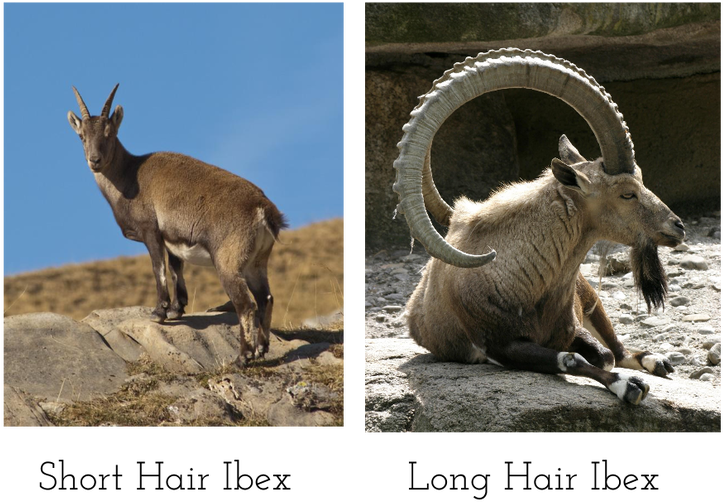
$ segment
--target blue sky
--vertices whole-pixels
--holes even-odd
[[[343,215],[343,6],[336,4],[4,4],[4,272],[8,274],[71,263],[146,253],[144,245],[124,239],[84,159],[81,142],[66,120],[69,109],[81,116],[71,86],[77,86],[92,115],[97,115],[115,83],[121,83],[113,102],[125,108],[119,138],[129,152],[177,151],[227,169],[259,185],[287,216],[292,228]]]

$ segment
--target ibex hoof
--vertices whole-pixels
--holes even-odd
[[[159,323],[159,324],[164,322],[167,317],[165,311],[161,312],[153,311],[150,319],[152,322]]]
[[[167,319],[172,320],[180,319],[184,314],[184,309],[179,309],[181,310],[171,310],[167,312]]]
[[[238,356],[234,362],[234,363],[238,368],[242,369],[246,367],[253,358],[253,354],[249,352],[246,353]]]

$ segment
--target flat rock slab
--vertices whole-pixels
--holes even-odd
[[[616,369],[617,372],[640,375],[650,386],[649,396],[637,406],[624,403],[597,382],[583,378],[510,370],[487,364],[470,365],[440,362],[408,338],[366,339],[366,427],[368,431],[671,431],[720,431],[720,390],[705,382],[676,378],[661,378],[632,370]]]
[[[104,335],[108,344],[127,361],[135,361],[144,353],[167,370],[174,373],[193,374],[205,371],[212,371],[234,362],[239,352],[239,323],[236,313],[219,312],[187,314],[179,320],[167,321],[161,324],[150,321],[152,308],[146,307],[130,307],[94,311],[82,321],[97,330]],[[265,356],[268,360],[281,358],[309,343],[302,340],[284,340],[272,334],[269,351]]]
[[[5,317],[4,322],[4,383],[33,396],[50,400],[66,401],[73,400],[87,400],[102,394],[108,394],[118,391],[127,377],[126,364],[106,343],[102,336],[93,328],[68,317],[51,313],[41,313]]]

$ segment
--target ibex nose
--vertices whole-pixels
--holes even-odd
[[[101,161],[101,157],[95,155],[88,158],[89,166],[90,164],[91,169],[94,169],[98,167]]]
[[[670,222],[672,231],[678,233],[677,237],[681,242],[685,237],[685,227],[681,219],[674,215],[673,216]]]

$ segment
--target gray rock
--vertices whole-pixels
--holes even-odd
[[[690,303],[690,299],[686,297],[682,296],[678,296],[674,297],[669,300],[669,304],[674,307],[676,307],[680,306],[687,305]]]
[[[682,319],[683,322],[705,322],[710,320],[710,315],[706,314],[691,314],[684,316]]]
[[[366,426],[368,431],[394,430],[399,431],[720,431],[720,394],[717,389],[701,387],[700,382],[678,377],[675,372],[669,380],[630,370],[615,369],[620,372],[640,376],[652,387],[647,397],[638,407],[624,403],[596,382],[582,378],[510,370],[487,364],[471,365],[438,362],[411,340],[389,339],[366,339]]]
[[[338,358],[328,351],[324,351],[315,358],[317,364],[324,366],[338,366],[343,365],[343,359]]]
[[[641,320],[641,324],[645,326],[652,327],[657,327],[665,325],[669,322],[667,319],[652,316]]]
[[[721,344],[717,343],[709,350],[708,354],[708,358],[711,364],[716,365],[720,364],[721,358]]]
[[[142,346],[131,337],[117,329],[113,328],[103,336],[106,341],[114,352],[124,359],[125,361],[132,362],[138,361],[141,356],[145,351]]]
[[[5,317],[4,322],[5,331],[4,346],[5,363],[4,368],[5,383],[36,397],[62,401],[85,399],[117,392],[127,376],[126,362],[110,348],[99,333],[88,325],[58,314],[39,313]]]
[[[705,259],[699,256],[692,255],[694,256],[687,256],[681,260],[680,265],[683,268],[693,270],[708,270],[708,265]]]
[[[306,411],[315,410],[325,410],[330,408],[333,404],[334,400],[338,398],[338,393],[331,390],[325,385],[316,383],[309,383],[302,381],[286,389],[289,394],[292,398],[294,405]]]
[[[177,424],[184,425],[198,423],[217,423],[221,422],[234,423],[239,417],[227,404],[221,396],[207,389],[194,387],[189,387],[167,408]]]
[[[706,367],[695,371],[694,372],[690,374],[690,379],[694,380],[698,378],[703,379],[703,375],[715,375],[715,371],[711,368],[710,367]]]
[[[680,352],[675,351],[669,352],[665,354],[665,355],[673,366],[681,365],[686,363],[686,359],[685,355]]]
[[[618,322],[626,325],[631,324],[634,322],[634,318],[632,315],[628,314],[621,314],[618,318]]]
[[[44,411],[35,400],[19,389],[6,384],[4,386],[4,426],[51,426],[53,425]]]

